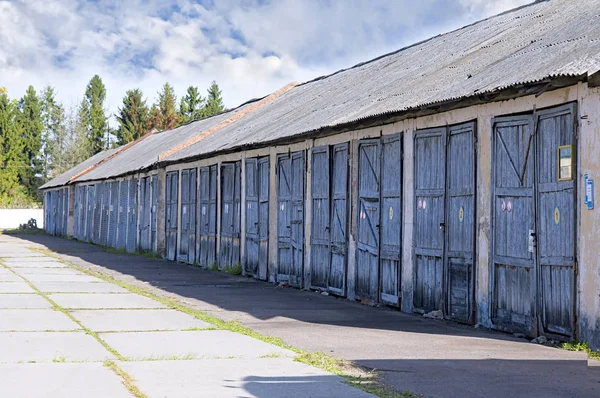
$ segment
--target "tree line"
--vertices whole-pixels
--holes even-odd
[[[106,89],[100,77],[96,75],[89,81],[80,104],[68,109],[57,100],[55,88],[48,86],[37,92],[33,86],[29,86],[22,98],[11,99],[6,89],[0,87],[0,207],[22,207],[42,202],[38,187],[95,154],[107,149],[131,142],[151,132],[168,130],[224,111],[222,92],[214,80],[207,90],[207,95],[203,97],[197,86],[190,86],[178,103],[173,87],[166,82],[159,92],[157,101],[149,107],[141,89],[128,90],[123,98],[123,102],[115,115],[116,127],[110,127],[110,115],[105,107]]]

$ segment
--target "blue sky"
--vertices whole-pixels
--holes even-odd
[[[531,0],[289,0],[238,0],[170,1],[138,0],[119,1],[37,0],[0,0],[0,87],[7,87],[10,97],[21,97],[29,83],[39,90],[46,85],[54,86],[59,98],[68,108],[78,103],[90,78],[99,73],[107,87],[107,111],[114,113],[127,89],[139,87],[152,103],[160,87],[167,81],[174,85],[177,95],[182,95],[190,84],[205,90],[213,79],[221,86],[227,107],[232,107],[252,98],[263,96],[293,81],[302,82],[352,65],[527,3]]]

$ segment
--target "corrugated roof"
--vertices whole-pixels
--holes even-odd
[[[600,0],[554,0],[531,4],[473,24],[324,77],[297,86],[238,120],[221,128],[217,134],[210,134],[197,143],[191,143],[190,137],[201,134],[226,120],[232,114],[226,113],[155,135],[124,151],[76,180],[80,181],[105,179],[153,167],[158,163],[160,154],[168,154],[164,162],[175,162],[250,145],[266,145],[267,143],[387,114],[406,112],[433,105],[501,91],[512,87],[539,82],[558,77],[573,77],[584,79],[600,70]],[[232,112],[239,112],[249,105],[245,104]],[[170,154],[169,148],[178,147],[176,152]]]
[[[210,137],[173,155],[165,160],[172,162],[247,145],[259,144],[381,115],[415,109],[433,104],[466,98],[485,93],[492,93],[517,85],[532,83],[559,76],[588,76],[600,70],[600,0],[565,1],[555,0],[532,4],[465,27],[332,75],[300,85],[273,102],[235,124],[223,129],[219,135]]]
[[[50,181],[40,187],[40,189],[46,189],[53,188],[65,185],[70,181],[70,179],[82,172],[107,158],[117,152],[118,148],[114,148],[112,149],[106,150],[96,154],[62,174],[56,177]]]
[[[179,146],[195,136],[226,120],[234,114],[241,112],[251,104],[249,103],[229,112],[225,112],[221,114],[184,125],[172,130],[156,133],[139,143],[124,151],[114,158],[99,166],[77,179],[77,181],[84,181],[104,179],[118,176],[146,169],[158,162],[160,155],[171,148]]]

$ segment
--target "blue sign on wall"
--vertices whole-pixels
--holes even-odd
[[[594,207],[594,187],[593,180],[589,178],[588,174],[585,174],[584,176],[585,198],[584,202],[587,206],[588,210],[592,210]]]

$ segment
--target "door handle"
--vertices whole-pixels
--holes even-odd
[[[445,224],[443,221],[439,226],[441,230],[444,230],[445,228]]]

